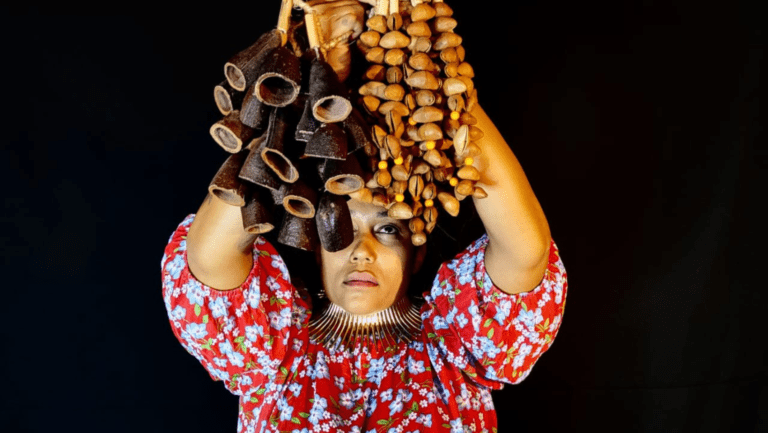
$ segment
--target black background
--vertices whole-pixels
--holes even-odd
[[[570,277],[568,305],[560,334],[525,382],[495,394],[501,432],[555,431],[561,429],[667,432],[768,432],[768,379],[766,375],[766,285],[764,208],[768,154],[765,131],[765,20],[756,3],[658,1],[492,2],[452,1],[476,79],[480,101],[518,156],[547,215]],[[223,63],[275,23],[279,1],[235,5],[218,2],[197,9],[157,5],[144,13],[125,16],[55,15],[100,12],[71,5],[35,5],[4,13],[2,30],[3,122],[0,164],[4,203],[0,230],[3,270],[0,327],[0,431],[39,432],[73,428],[81,432],[235,432],[238,400],[213,380],[171,335],[160,292],[160,261],[167,238],[185,215],[197,211],[212,175],[227,156],[210,138],[208,128],[221,117],[212,100],[212,87],[221,81]]]

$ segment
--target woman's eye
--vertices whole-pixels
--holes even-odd
[[[380,233],[387,234],[395,234],[399,233],[399,230],[397,226],[393,225],[384,225],[386,226],[382,226],[379,230]]]

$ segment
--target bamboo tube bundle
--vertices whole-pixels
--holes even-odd
[[[322,247],[327,251],[332,252],[336,252],[344,249],[350,245],[354,238],[354,234],[352,221],[346,198],[341,196],[330,194],[324,194],[320,200],[315,218],[318,233]]]
[[[271,212],[272,204],[267,202],[265,191],[259,188],[249,188],[247,200],[245,204],[241,209],[241,214],[245,230],[249,233],[254,234],[261,234],[266,233],[274,229]]]
[[[249,153],[249,150],[243,150],[230,156],[221,167],[208,187],[209,193],[230,205],[241,207],[245,205],[248,186],[238,175]]]

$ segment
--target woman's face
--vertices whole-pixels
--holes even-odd
[[[411,233],[405,220],[398,220],[388,217],[386,208],[352,199],[348,202],[355,234],[353,242],[345,249],[332,253],[321,249],[321,265],[323,282],[327,296],[330,300],[350,313],[362,315],[379,311],[387,308],[406,293],[410,276],[418,266],[414,261],[414,249],[410,239]]]

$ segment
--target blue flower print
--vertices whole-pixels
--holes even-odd
[[[215,369],[211,369],[211,374],[216,378],[220,380],[225,381],[229,380],[229,375],[226,371]]]
[[[232,304],[225,298],[221,297],[209,302],[208,306],[214,318],[218,318],[223,317],[227,315],[227,308]]]
[[[245,376],[241,376],[239,382],[241,386],[247,386],[252,385],[253,382],[251,376],[247,375],[243,375]]]
[[[458,418],[450,421],[450,426],[451,428],[450,433],[462,433],[464,432],[461,420],[462,419]]]
[[[261,300],[261,296],[259,288],[258,276],[256,279],[247,290],[245,293],[245,299],[248,305],[252,308],[258,308]]]
[[[534,311],[530,310],[526,311],[521,309],[518,315],[517,320],[523,323],[526,328],[533,329],[536,323],[535,320],[535,315]]]
[[[369,370],[367,373],[367,379],[379,385],[384,376],[384,367],[385,362],[384,358],[372,358],[371,361]]]
[[[463,328],[467,325],[468,321],[468,320],[464,313],[460,314],[456,316],[456,321],[459,327],[459,328]]]
[[[304,428],[300,430],[296,429],[295,429],[290,433],[310,433],[308,429],[306,428]]]
[[[480,332],[480,325],[482,321],[482,317],[478,306],[473,300],[468,309],[468,313],[470,314],[475,332]]]
[[[279,313],[273,312],[269,312],[270,326],[276,330],[280,330],[287,326],[289,326],[291,321],[291,311],[289,307],[287,307],[282,309]]]
[[[422,424],[426,427],[428,427],[428,428],[432,426],[432,415],[430,414],[421,414],[417,417],[416,422]]]
[[[492,397],[490,393],[485,389],[481,389],[481,401],[483,405],[485,410],[489,411],[494,409],[494,407]]]
[[[500,349],[495,346],[494,342],[486,337],[482,336],[477,338],[480,342],[481,348],[480,348],[483,353],[483,357],[492,358],[500,353]]]
[[[317,358],[314,366],[308,369],[310,376],[313,380],[316,380],[324,378],[329,379],[329,370],[324,354],[321,352]]]
[[[413,358],[409,358],[408,361],[408,369],[410,373],[415,375],[421,373],[425,371],[424,362],[425,361],[417,361]]]
[[[181,272],[185,268],[185,263],[184,259],[182,255],[176,255],[174,259],[169,263],[166,268],[168,272],[174,280],[179,279]]]
[[[390,412],[390,416],[392,416],[396,413],[402,411],[403,407],[403,403],[401,399],[396,399],[391,402],[389,406]]]
[[[252,326],[245,326],[245,334],[247,339],[253,342],[257,341],[258,338],[264,334],[263,326],[256,324]]]
[[[448,325],[443,317],[439,316],[435,316],[433,320],[433,325],[435,330],[446,329],[448,329]]]
[[[213,360],[213,361],[218,367],[225,368],[227,365],[227,361],[226,359],[214,357]]]
[[[219,352],[225,355],[228,355],[233,352],[233,348],[230,342],[228,341],[224,341],[220,343],[219,344]]]
[[[297,383],[293,383],[288,387],[289,391],[293,393],[295,397],[299,396],[300,392],[301,394],[302,385]]]
[[[506,320],[510,314],[512,306],[512,303],[510,299],[502,299],[498,304],[496,313],[494,317],[498,324],[503,325]]]
[[[181,320],[185,318],[186,314],[186,309],[179,305],[174,308],[169,317],[173,320]]]
[[[244,365],[243,363],[244,357],[245,356],[240,353],[232,351],[231,352],[227,354],[227,356],[231,364],[238,367],[242,367]]]
[[[185,285],[186,289],[186,296],[188,299],[190,304],[197,305],[203,305],[205,293],[201,286],[194,280]]]
[[[191,323],[187,325],[186,331],[192,338],[197,339],[204,339],[207,335],[206,325],[202,324]]]
[[[344,377],[338,376],[334,379],[335,384],[340,390],[343,389],[345,380]]]
[[[280,421],[290,421],[293,416],[293,412],[294,408],[288,404],[286,399],[282,396],[277,403],[277,407],[280,412]]]
[[[322,418],[327,407],[327,401],[324,397],[315,396],[313,405],[310,411],[310,416],[308,417],[308,421],[313,424],[318,424]]]
[[[387,390],[381,393],[380,396],[382,403],[391,400],[393,397],[393,390],[391,389],[387,389]]]
[[[354,400],[351,392],[347,392],[339,395],[339,399],[338,403],[347,409],[351,409],[354,405],[355,404],[355,400]]]
[[[473,277],[473,273],[475,264],[473,260],[466,259],[461,261],[459,265],[458,273],[458,279],[459,283],[463,285],[468,284],[472,281]]]
[[[278,255],[271,255],[272,259],[271,266],[276,269],[287,279],[288,275],[289,275],[288,270],[282,257]]]

